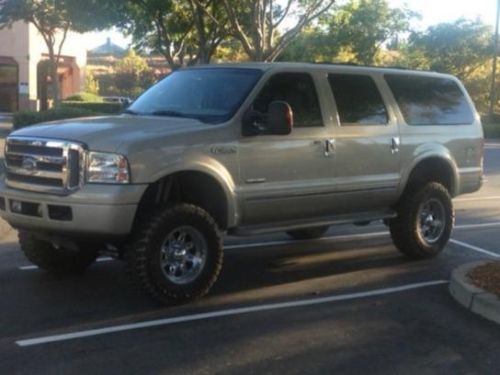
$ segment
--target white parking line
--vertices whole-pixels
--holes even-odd
[[[96,336],[119,332],[162,326],[221,317],[290,308],[315,305],[377,296],[396,293],[411,290],[447,284],[448,280],[435,280],[430,281],[368,291],[348,294],[336,295],[318,298],[299,300],[287,302],[266,304],[202,313],[148,321],[105,327],[97,329],[78,331],[62,334],[19,340],[15,342],[18,346],[23,347],[77,339],[87,337]]]
[[[500,201],[500,196],[487,196],[483,197],[476,197],[464,198],[460,198],[454,199],[454,202],[467,202],[472,201],[491,200],[496,200]]]
[[[340,235],[324,237],[317,240],[318,241],[352,241],[362,239],[367,239],[379,237],[383,237],[389,235],[389,231],[382,231],[378,232],[363,233],[348,235]],[[258,242],[239,244],[224,246],[224,250],[233,250],[245,248],[253,248],[294,244],[302,242],[307,242],[310,240],[283,240],[281,241],[276,241]],[[500,226],[500,222],[490,222],[488,223],[471,224],[457,225],[453,228],[457,229],[473,229],[486,228]],[[18,266],[19,270],[27,271],[39,269],[36,265]],[[97,258],[97,262],[105,262],[113,260],[112,258],[108,257]]]
[[[476,246],[460,241],[454,239],[450,239],[450,242],[455,244],[483,254],[496,258],[500,258],[500,254],[495,253]]]
[[[363,233],[358,234],[348,235],[340,235],[324,237],[317,239],[317,241],[328,241],[332,240],[341,241],[349,241],[358,239],[369,238],[382,237],[387,235],[390,233],[387,231],[383,231],[379,232]],[[243,248],[251,248],[269,246],[284,245],[296,243],[306,242],[311,240],[284,240],[280,241],[276,241],[258,242],[242,244],[233,245],[229,245],[224,247],[225,250],[231,250]]]
[[[20,270],[26,271],[29,270],[35,270],[40,268],[34,265],[29,265],[27,266],[22,266],[17,268]],[[96,262],[106,262],[111,261],[114,259],[110,257],[101,257],[97,259]]]

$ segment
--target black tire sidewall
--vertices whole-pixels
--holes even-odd
[[[200,208],[192,205],[180,204],[164,210],[151,219],[150,223],[145,224],[144,236],[140,236],[139,241],[144,241],[145,253],[144,269],[138,271],[142,274],[139,281],[153,297],[164,303],[172,303],[188,301],[204,295],[214,283],[221,269],[223,254],[222,238],[216,224],[209,214]],[[204,236],[207,246],[206,260],[203,269],[196,279],[186,284],[177,284],[169,280],[161,269],[161,247],[167,235],[173,230],[182,226],[190,226],[195,228]]]
[[[438,183],[432,182],[418,189],[412,190],[406,193],[401,202],[398,208],[399,213],[398,218],[392,220],[390,224],[391,234],[395,244],[399,250],[410,257],[420,259],[432,257],[441,252],[448,242],[453,228],[454,220],[454,213],[452,201],[448,192],[444,186]],[[444,209],[444,218],[445,222],[443,231],[439,239],[433,243],[428,243],[419,236],[419,215],[422,205],[430,199],[436,199],[440,201]]]

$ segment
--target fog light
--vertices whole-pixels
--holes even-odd
[[[11,211],[15,213],[22,213],[22,202],[13,200],[11,202]]]

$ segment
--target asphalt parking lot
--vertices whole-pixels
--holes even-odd
[[[481,192],[455,199],[456,227],[446,250],[436,259],[417,262],[408,261],[395,250],[384,226],[379,223],[357,228],[350,226],[332,228],[325,238],[313,241],[293,241],[283,235],[248,238],[227,238],[225,263],[220,279],[207,297],[188,305],[167,308],[159,306],[128,284],[123,263],[104,258],[82,276],[61,280],[50,277],[29,264],[20,253],[13,230],[4,232],[0,241],[0,374],[63,373],[169,373],[311,373],[432,374],[436,373],[498,374],[500,370],[500,327],[465,310],[450,297],[447,284],[451,271],[461,264],[475,260],[500,258],[500,142],[488,142],[486,152],[485,172],[487,180]]]

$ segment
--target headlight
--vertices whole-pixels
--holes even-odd
[[[86,177],[86,181],[89,183],[98,183],[125,184],[130,183],[130,177],[128,161],[124,156],[117,154],[97,152],[89,152],[87,160]]]

